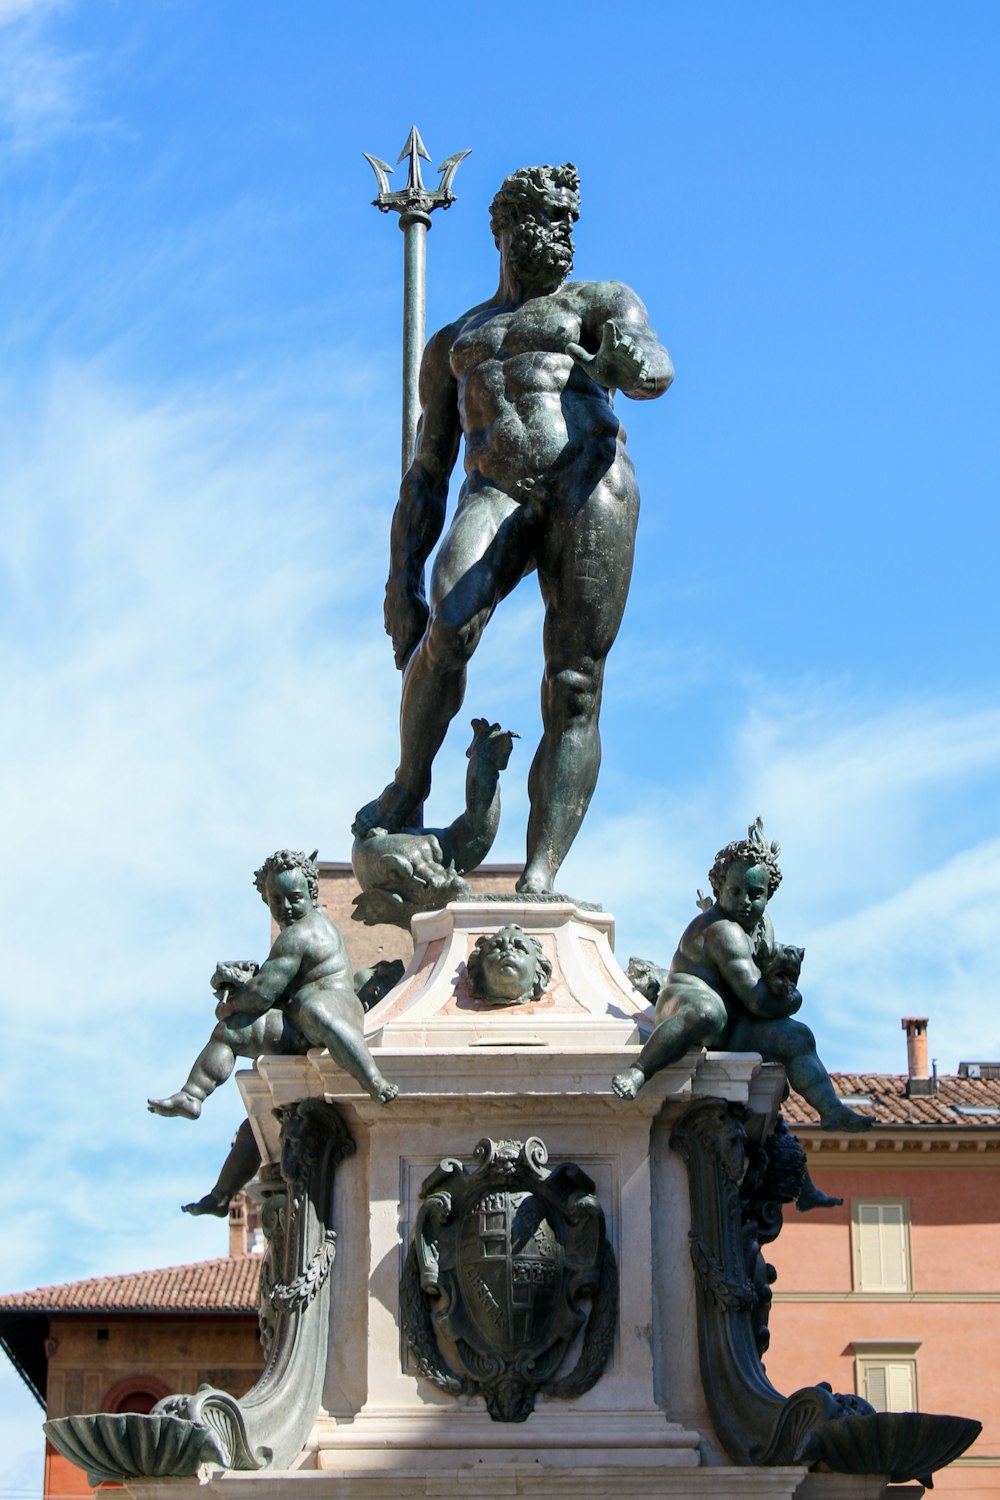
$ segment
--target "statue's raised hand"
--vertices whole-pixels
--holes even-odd
[[[391,574],[386,585],[384,612],[385,629],[392,639],[397,668],[403,669],[419,643],[429,618],[429,612],[422,586],[396,574]]]
[[[592,379],[606,389],[632,391],[640,385],[647,374],[648,367],[645,355],[635,340],[620,331],[613,319],[603,324],[600,346],[594,355],[590,355],[581,345],[574,343],[567,345],[566,352]]]

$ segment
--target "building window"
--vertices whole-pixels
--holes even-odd
[[[854,1290],[862,1292],[902,1293],[912,1290],[909,1225],[910,1220],[909,1199],[857,1200],[852,1202],[852,1248]]]
[[[867,1341],[854,1343],[856,1391],[879,1412],[918,1411],[916,1343],[875,1343]]]

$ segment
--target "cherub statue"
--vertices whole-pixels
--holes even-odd
[[[656,998],[656,1026],[634,1065],[613,1077],[613,1089],[624,1098],[633,1098],[651,1076],[697,1046],[760,1053],[765,1061],[783,1063],[790,1085],[818,1111],[822,1128],[863,1132],[874,1123],[839,1101],[809,1028],[791,1018],[803,1001],[797,983],[804,950],[776,943],[766,906],[781,880],[778,842],[767,843],[760,818],[748,830],[748,838],[727,844],[717,855],[709,876],[715,899],[686,928]]]
[[[484,719],[472,719],[473,739],[467,753],[466,810],[446,828],[431,829],[413,828],[391,831],[381,826],[367,826],[365,808],[356,816],[352,864],[362,892],[354,899],[353,918],[368,924],[391,923],[407,929],[415,912],[440,909],[452,901],[469,899],[472,889],[462,877],[485,859],[495,839],[500,817],[499,772],[507,767],[515,735]]]
[[[212,979],[218,1022],[209,1041],[195,1061],[185,1084],[173,1096],[148,1100],[148,1109],[157,1114],[198,1119],[204,1099],[229,1078],[237,1056],[255,1058],[265,1053],[303,1053],[310,1047],[326,1047],[335,1061],[355,1078],[372,1098],[383,1104],[393,1100],[399,1090],[382,1076],[363,1036],[364,1007],[353,989],[351,967],[341,935],[320,906],[316,857],[280,849],[255,872],[255,884],[280,930],[263,965],[244,963],[218,964]]]
[[[519,1005],[542,996],[552,974],[552,963],[543,953],[540,943],[515,923],[479,938],[468,959],[467,968],[473,996],[495,1006]]]
[[[261,1155],[249,1119],[244,1119],[238,1130],[213,1188],[200,1199],[182,1206],[183,1211],[194,1216],[208,1215],[226,1217],[232,1199],[256,1175],[261,1163]],[[353,988],[365,1011],[371,1008],[398,983],[406,967],[401,960],[379,960],[373,965],[354,972]],[[293,1051],[304,1052],[310,1044],[299,1033],[290,1032]],[[257,965],[250,964],[245,967],[255,972]],[[229,968],[245,966],[228,965]]]

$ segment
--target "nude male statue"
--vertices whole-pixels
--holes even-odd
[[[599,716],[605,661],[621,623],[631,572],[639,495],[613,399],[616,390],[637,401],[665,393],[674,370],[636,295],[621,283],[569,281],[579,200],[577,171],[568,165],[520,169],[505,180],[491,206],[491,223],[500,255],[500,279],[496,294],[435,334],[425,349],[420,376],[421,419],[415,456],[402,484],[393,524],[385,616],[403,678],[400,763],[393,782],[358,815],[358,827],[402,828],[411,821],[430,788],[432,762],[464,697],[467,664],[497,606],[527,573],[536,568],[545,608],[542,701],[543,737],[530,770],[526,865],[517,889],[547,893],[582,823],[594,789],[600,762]],[[444,529],[448,483],[464,435],[465,475],[455,516],[435,558],[428,602],[424,590],[424,564]]]

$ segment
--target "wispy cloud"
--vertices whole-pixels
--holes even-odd
[[[0,30],[4,36],[0,53],[0,160],[27,156],[57,138],[82,128],[87,95],[85,56],[62,52],[51,39],[48,23],[54,14],[70,8],[64,0],[0,0]]]
[[[573,890],[599,889],[619,919],[619,956],[635,951],[666,963],[693,910],[695,886],[707,887],[707,871],[716,850],[760,812],[769,833],[782,841],[785,878],[771,909],[779,937],[806,945],[803,1018],[814,1026],[829,1065],[850,1069],[902,1070],[899,1018],[915,1011],[930,1015],[944,1071],[963,1058],[1000,1055],[1000,1029],[995,1012],[995,913],[1000,895],[1000,847],[995,810],[1000,804],[1000,711],[974,701],[901,702],[890,707],[859,704],[838,687],[812,685],[807,698],[771,695],[765,703],[758,683],[751,702],[733,710],[733,732],[697,778],[635,787],[632,809],[588,823],[566,871]],[[992,817],[969,815],[968,806],[994,810]]]
[[[64,366],[40,385],[10,398],[3,423],[8,526],[0,540],[5,647],[0,686],[11,729],[0,746],[4,784],[19,790],[0,811],[5,854],[0,893],[9,915],[8,1028],[0,1072],[21,1162],[19,1228],[6,1251],[7,1286],[216,1253],[219,1234],[179,1218],[175,1204],[211,1182],[240,1108],[233,1089],[198,1129],[146,1116],[144,1096],[177,1086],[212,1019],[207,977],[216,958],[259,954],[267,942],[267,916],[251,883],[252,869],[271,848],[288,843],[344,855],[353,809],[374,790],[372,768],[394,765],[393,718],[383,712],[397,685],[379,626],[379,591],[393,460],[354,450],[350,427],[332,415],[339,371],[326,389],[311,370],[288,388],[242,379],[238,390],[198,389],[148,404],[111,384],[98,366]],[[110,1266],[107,1223],[117,1226]]]

